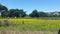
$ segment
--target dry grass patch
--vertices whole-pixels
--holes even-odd
[[[13,30],[8,30],[4,31],[1,31],[0,34],[57,34],[57,32],[45,31],[25,31]]]

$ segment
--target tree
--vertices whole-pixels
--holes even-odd
[[[20,15],[19,13],[20,17],[25,17],[27,15],[25,11],[21,9],[19,11]]]
[[[17,9],[10,9],[9,12],[9,17],[16,17],[18,15],[19,17],[18,13],[19,15],[19,10]]]
[[[48,17],[48,14],[42,11],[38,12],[35,8],[35,10],[33,10],[31,14],[28,15],[31,17]]]
[[[37,12],[39,13],[39,17],[48,17],[48,14],[44,12],[40,11],[42,12]]]
[[[26,14],[23,10],[15,9],[10,9],[9,12],[9,17],[25,17],[26,15]]]
[[[8,8],[7,7],[0,4],[0,16],[5,17],[9,16],[8,15],[8,14],[7,11],[8,13]]]
[[[5,11],[3,12],[1,12],[1,16],[4,17],[8,17],[8,15],[9,13]]]
[[[8,11],[8,8],[7,7],[0,4],[0,11]]]
[[[31,14],[28,15],[31,17],[39,17],[39,14],[37,10],[35,10],[37,9],[33,10]]]

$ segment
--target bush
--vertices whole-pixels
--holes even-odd
[[[4,20],[4,26],[10,26],[11,24],[8,20]]]
[[[10,26],[11,24],[8,20],[4,20],[2,23],[0,20],[0,27],[3,26]]]

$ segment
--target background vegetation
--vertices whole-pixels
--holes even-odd
[[[1,3],[0,6],[0,31],[9,30],[14,30],[27,31],[31,31],[29,30],[34,31],[52,31],[50,32],[55,31],[55,32],[58,31],[60,28],[60,20],[57,19],[60,19],[60,15],[56,16],[58,15],[53,15],[46,12],[40,11],[39,11],[35,9],[29,14],[27,14],[25,13],[27,12],[22,9],[8,9],[5,5],[4,7]]]
[[[38,17],[36,18],[41,17],[60,17],[60,15],[56,16],[58,15],[52,15],[50,14],[49,16],[49,13],[41,11],[39,11],[35,9],[29,14],[27,14],[25,13],[27,12],[22,9],[9,9],[5,6],[1,4],[0,5],[0,16],[3,17],[9,17],[7,18],[12,17],[16,17],[14,18],[23,17],[27,17],[25,16],[30,17]]]

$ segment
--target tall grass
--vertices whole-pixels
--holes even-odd
[[[8,26],[10,27],[5,27],[5,29],[9,29],[16,30],[14,29],[25,30],[37,30],[38,31],[40,30],[47,31],[45,30],[50,31],[58,31],[60,28],[60,20],[50,20],[38,19],[32,19],[34,18],[29,19],[23,18],[25,19],[21,18],[16,19],[18,18],[10,18],[8,19],[0,19],[0,21],[8,20],[10,22],[14,24],[15,25]],[[4,27],[0,27],[0,31],[2,29],[4,29]]]

